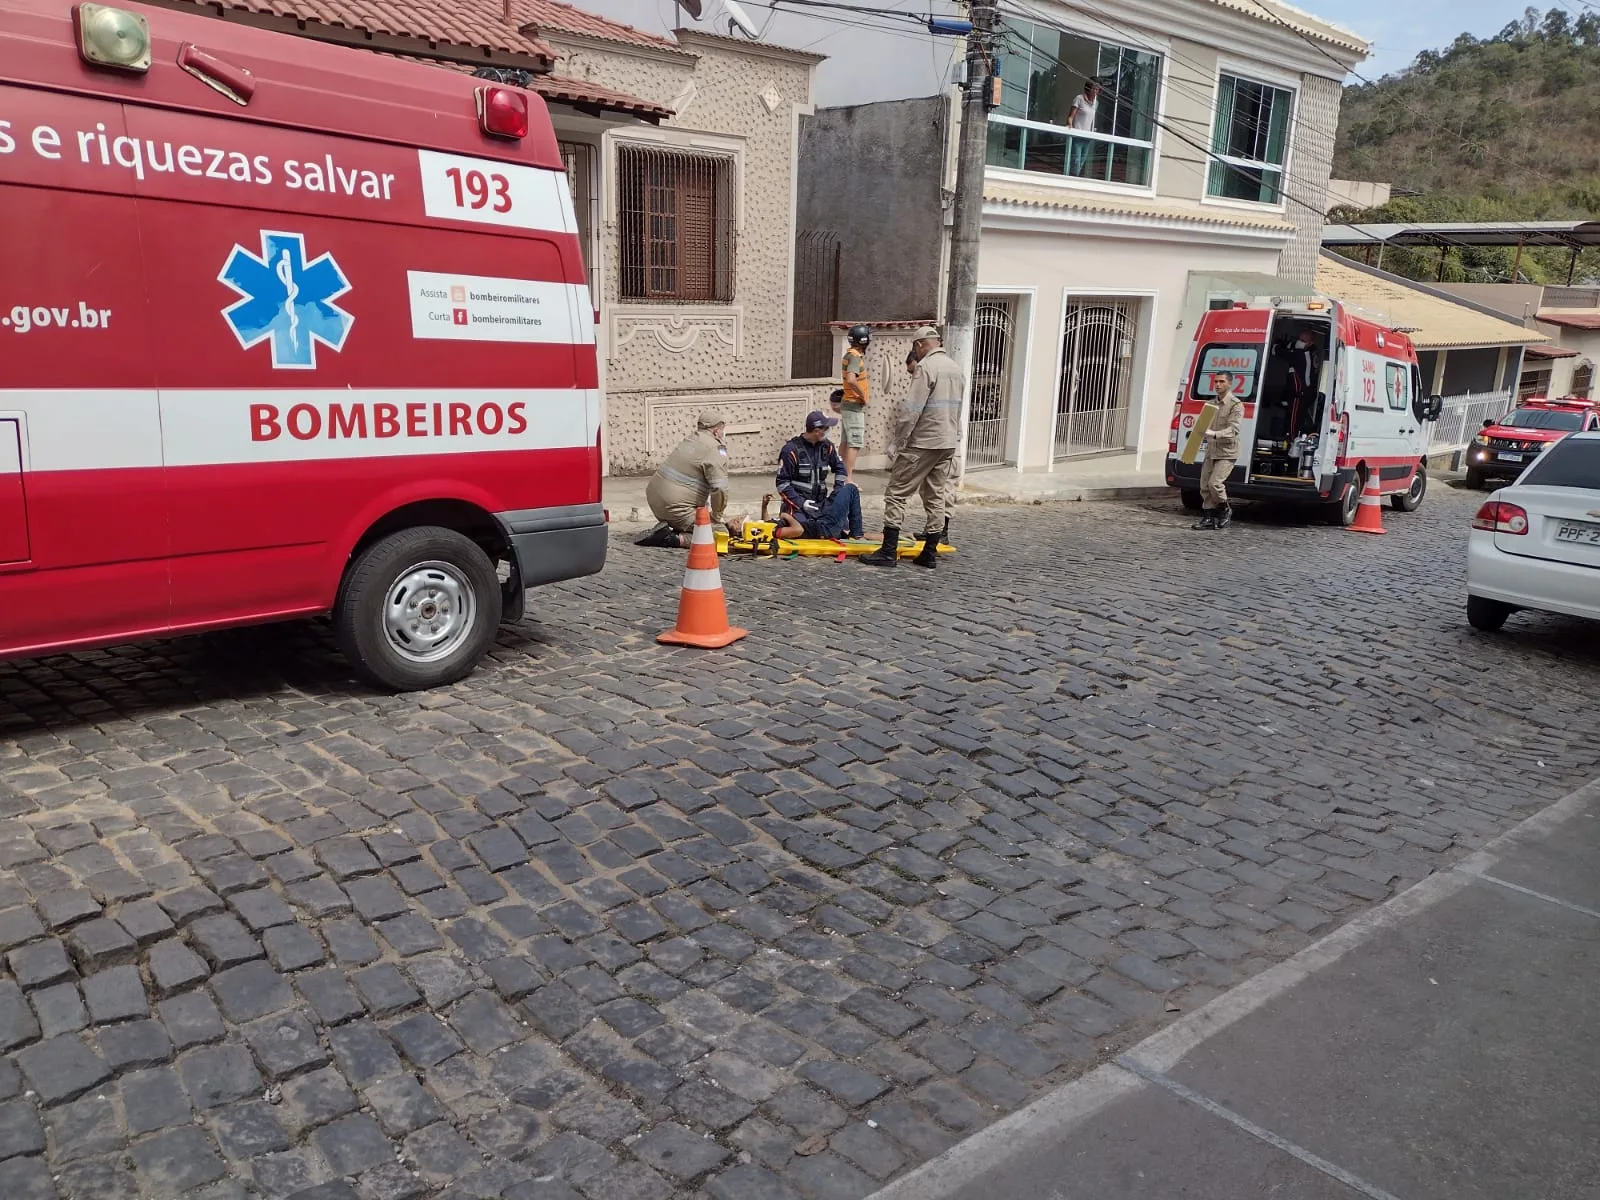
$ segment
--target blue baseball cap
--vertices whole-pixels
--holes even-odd
[[[830,417],[820,410],[814,410],[807,415],[805,426],[807,432],[824,428],[831,428],[839,423],[838,419]]]

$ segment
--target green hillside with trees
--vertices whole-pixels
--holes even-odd
[[[1483,41],[1464,33],[1446,49],[1422,52],[1410,68],[1372,83],[1349,87],[1344,93],[1334,172],[1336,177],[1392,183],[1395,197],[1383,208],[1361,212],[1339,211],[1333,219],[1395,222],[1524,220],[1600,218],[1600,10],[1554,8],[1543,14],[1532,8],[1494,37]],[[1486,248],[1450,252],[1444,277],[1458,281],[1510,280],[1514,249]],[[1568,251],[1524,251],[1520,274],[1525,280],[1565,283],[1569,262]],[[1436,277],[1438,251],[1388,252],[1384,267],[1420,278]],[[1600,251],[1588,251],[1579,262],[1578,279],[1600,278]]]

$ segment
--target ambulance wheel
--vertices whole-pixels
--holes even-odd
[[[1203,507],[1203,501],[1199,491],[1185,489],[1180,492],[1182,504],[1185,510],[1191,512],[1201,511]]]
[[[502,611],[502,588],[493,562],[476,543],[459,532],[441,527],[417,527],[391,534],[363,550],[348,567],[334,614],[335,630],[342,650],[359,675],[375,685],[398,691],[423,690],[457,681],[470,674],[494,640]]]
[[[1404,493],[1391,496],[1392,507],[1398,511],[1410,513],[1417,511],[1422,505],[1427,489],[1427,478],[1425,468],[1420,465],[1413,474],[1408,490]]]
[[[1332,520],[1342,527],[1348,528],[1353,524],[1359,511],[1361,497],[1365,484],[1361,474],[1358,470],[1351,475],[1338,499],[1332,506]]]

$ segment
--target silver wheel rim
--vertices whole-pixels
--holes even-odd
[[[1353,481],[1346,493],[1346,501],[1344,507],[1347,517],[1353,517],[1359,508],[1360,498],[1365,489],[1359,474]]]
[[[397,578],[387,591],[381,619],[383,633],[392,650],[407,661],[420,664],[436,662],[451,655],[470,634],[476,615],[476,597],[470,582],[457,566],[440,561],[429,561],[414,566]]]
[[[1419,469],[1414,475],[1409,492],[1409,498],[1414,503],[1420,500],[1423,494],[1426,482],[1424,474]]]

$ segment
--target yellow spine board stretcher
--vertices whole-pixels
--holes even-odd
[[[792,554],[811,557],[837,557],[841,554],[854,557],[871,553],[879,549],[879,541],[846,542],[828,539],[775,539],[776,522],[746,521],[740,537],[733,537],[724,528],[716,531],[716,542],[719,555],[746,555],[780,557]],[[922,550],[922,539],[913,542],[901,541],[898,550],[900,558],[914,557]],[[939,545],[940,555],[954,553],[954,547]]]
[[[1216,403],[1208,401],[1204,404],[1181,454],[1181,462],[1187,465],[1193,465],[1206,434],[1219,411]]]

